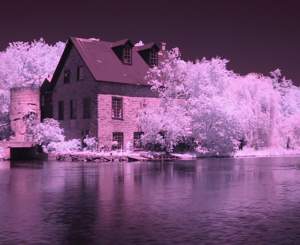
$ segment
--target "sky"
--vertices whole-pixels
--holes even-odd
[[[168,48],[179,47],[185,59],[193,60],[204,57],[209,58],[217,56],[230,60],[229,68],[240,74],[255,72],[266,74],[279,67],[285,76],[300,85],[300,27],[300,14],[298,1],[256,0],[241,1],[225,0],[188,0],[184,1],[156,0],[149,1],[137,0],[118,1],[114,0],[86,0],[82,1],[54,0],[11,0],[1,2],[0,27],[0,49],[3,50],[11,41],[28,41],[42,37],[48,42],[65,41],[69,36],[88,37],[95,37],[109,41],[114,41],[125,38],[129,38],[133,41],[156,42],[166,42]]]

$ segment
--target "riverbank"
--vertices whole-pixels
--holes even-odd
[[[163,152],[136,151],[105,151],[101,152],[87,151],[71,151],[69,152],[52,152],[47,154],[43,154],[39,159],[43,159],[59,161],[67,161],[98,162],[122,162],[145,161],[161,161],[184,160],[192,160],[197,158],[197,153],[180,153],[182,154],[177,153],[171,154]],[[10,149],[7,147],[0,147],[0,160],[10,160],[10,152],[9,154]]]
[[[263,157],[300,157],[300,150],[298,149],[294,149],[274,148],[270,148],[260,149],[256,150],[252,148],[246,148],[241,151],[237,151],[234,155],[235,158],[240,158]]]
[[[162,161],[185,160],[193,160],[201,158],[248,158],[271,157],[300,157],[300,150],[283,149],[273,148],[269,148],[256,150],[251,148],[245,148],[244,150],[238,151],[234,154],[230,155],[224,155],[206,154],[197,152],[181,153],[173,153],[169,154],[162,152],[136,151],[113,151],[101,152],[85,151],[59,152],[46,154],[46,158],[49,160],[61,161],[86,162],[122,162],[145,161]],[[7,156],[7,148],[0,147],[0,160],[10,160]]]
[[[300,157],[300,150],[276,149],[271,148],[269,149],[260,149],[258,150],[246,148],[242,151],[239,151],[234,154],[230,155],[225,155],[205,154],[197,152],[183,153],[175,153],[167,154],[163,152],[152,152],[144,151],[130,152],[122,151],[100,152],[87,152],[79,151],[81,152],[63,153],[53,153],[49,154],[49,160],[68,161],[100,162],[122,162],[145,161],[162,161],[185,160],[192,160],[204,158],[249,158],[272,157]]]
[[[58,153],[52,153],[48,154],[48,160],[67,161],[72,161],[95,162],[122,162],[145,161],[161,161],[182,160],[187,160],[197,158],[187,154],[169,154],[158,152],[153,152],[141,151],[133,152],[119,151],[101,152],[79,151],[80,152]]]

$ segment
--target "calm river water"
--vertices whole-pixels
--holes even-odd
[[[300,158],[261,158],[259,159],[211,159],[186,162],[150,163],[115,163],[111,164],[62,162],[26,163],[13,164],[0,161],[0,244],[89,244],[214,244],[300,244]]]

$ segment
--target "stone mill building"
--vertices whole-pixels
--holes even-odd
[[[86,135],[98,138],[99,144],[109,149],[112,147],[112,142],[117,143],[116,148],[124,148],[129,142],[136,148],[140,147],[139,140],[142,133],[138,125],[137,116],[139,109],[148,106],[157,106],[159,102],[157,95],[153,93],[145,80],[145,76],[149,68],[157,65],[158,61],[163,58],[165,50],[165,44],[160,47],[154,43],[135,45],[127,39],[114,42],[109,42],[96,39],[70,38],[67,43],[64,51],[51,81],[45,81],[41,88],[41,111],[42,119],[49,117],[58,120],[63,128],[68,139],[85,137]]]

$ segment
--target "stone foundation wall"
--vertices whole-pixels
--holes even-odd
[[[114,95],[108,95],[98,94],[98,137],[100,145],[103,145],[110,149],[112,145],[112,138],[113,132],[122,132],[124,136],[124,147],[126,148],[129,142],[133,144],[133,136],[134,132],[141,132],[138,124],[138,120],[137,116],[139,111],[144,107],[150,106],[153,107],[159,106],[160,99],[156,98],[149,98],[137,97]],[[112,119],[112,96],[123,97],[123,120]]]

